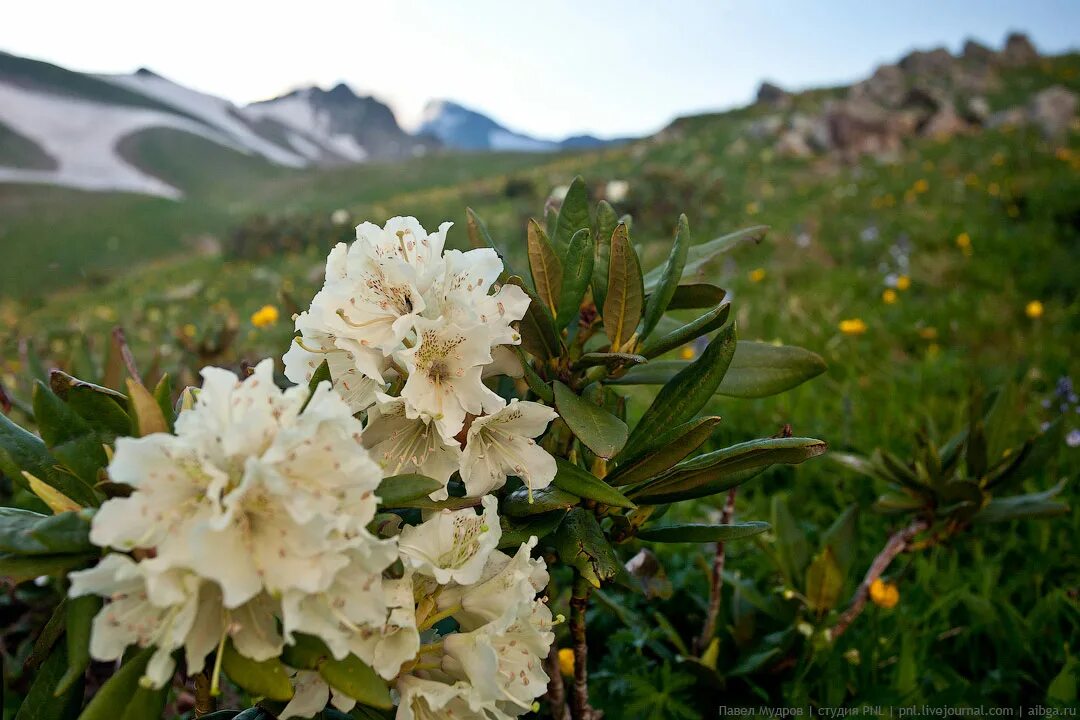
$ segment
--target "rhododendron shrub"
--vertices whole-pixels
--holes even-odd
[[[57,372],[34,393],[39,438],[0,416],[0,471],[38,496],[52,514],[6,508],[0,527],[5,572],[18,582],[40,577],[65,592],[46,664],[25,702],[80,709],[91,660],[114,662],[119,668],[92,691],[80,718],[159,717],[177,688],[187,687],[201,716],[225,696],[257,703],[263,716],[285,718],[349,712],[358,717],[502,719],[534,712],[589,718],[585,613],[594,589],[617,583],[624,590],[638,582],[624,564],[640,542],[723,542],[763,532],[767,522],[681,524],[663,519],[669,505],[730,491],[772,465],[800,463],[825,451],[823,441],[786,434],[716,450],[709,439],[720,418],[706,413],[714,396],[762,397],[784,391],[822,372],[821,358],[800,348],[738,341],[725,291],[711,282],[718,258],[765,231],[758,227],[694,245],[686,217],[679,218],[667,260],[643,273],[629,226],[606,202],[591,210],[584,184],[576,180],[557,214],[529,223],[520,242],[496,245],[479,218],[468,212],[468,250],[447,249],[451,222],[430,233],[411,216],[358,225],[355,241],[336,245],[327,256],[323,286],[295,318],[295,337],[282,353],[240,373],[211,367],[175,401],[166,381],[151,391],[134,375],[122,394]],[[560,646],[573,652],[573,683],[565,683],[558,669]],[[507,266],[516,257],[527,258],[527,271]]]

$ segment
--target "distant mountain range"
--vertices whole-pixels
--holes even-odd
[[[178,154],[190,151],[192,136],[213,149],[202,156],[238,154],[277,166],[307,168],[401,159],[442,150],[468,151],[545,152],[596,147],[608,142],[588,135],[558,141],[542,140],[509,130],[486,116],[448,101],[430,102],[416,135],[402,130],[389,106],[372,97],[357,95],[343,83],[327,91],[317,87],[298,89],[277,98],[239,107],[224,99],[187,88],[144,68],[130,75],[91,75],[0,52],[0,183],[38,183],[101,191],[120,191],[179,198],[183,192],[166,180],[165,168],[176,164]]]

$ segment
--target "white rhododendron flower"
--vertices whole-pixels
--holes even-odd
[[[502,533],[497,513],[498,501],[492,496],[485,496],[482,500],[483,513],[478,515],[471,507],[456,511],[444,510],[436,512],[423,524],[404,528],[399,537],[399,546],[403,561],[422,574],[434,577],[441,585],[452,581],[464,585],[476,582],[480,577],[488,558],[498,545]]]
[[[416,658],[421,646],[419,632],[417,628],[413,579],[409,572],[403,578],[385,581],[386,600],[388,607],[385,623],[363,627],[352,637],[351,651],[370,665],[379,675],[389,680],[396,676],[404,663]]]
[[[493,702],[482,699],[472,686],[464,682],[449,684],[407,675],[401,678],[396,685],[401,699],[394,720],[443,720],[448,717],[457,720],[503,720],[516,716],[505,713]]]
[[[461,431],[467,412],[475,415],[500,408],[505,401],[483,384],[481,376],[483,366],[492,361],[487,334],[482,327],[464,328],[454,324],[423,320],[418,323],[419,341],[415,346],[398,354],[409,374],[400,395],[407,403],[407,415],[411,417],[429,417],[434,421],[445,439],[452,439]]]
[[[541,660],[547,655],[554,638],[551,613],[545,603],[539,600],[525,600],[512,605],[498,618],[471,631],[449,634],[443,641],[444,655],[442,669],[453,676],[465,679],[485,698],[493,701],[514,703],[523,711],[530,709],[533,701],[545,692],[548,679]]]
[[[544,560],[531,558],[531,552],[538,543],[535,536],[521,545],[514,557],[497,550],[491,554],[479,580],[470,585],[448,587],[439,594],[437,602],[438,609],[443,612],[450,612],[463,630],[471,630],[500,618],[510,609],[525,601],[530,601],[547,585],[549,577]]]
[[[506,406],[491,414],[474,419],[469,429],[466,445],[461,463],[461,475],[469,496],[484,495],[504,485],[508,475],[515,475],[521,478],[531,490],[548,486],[556,474],[555,459],[532,439],[542,434],[557,414],[553,409],[538,403],[513,399]]]
[[[432,500],[442,500],[448,496],[445,486],[454,472],[458,470],[462,451],[457,441],[446,441],[434,423],[423,417],[407,418],[405,400],[388,396],[380,393],[377,398],[377,406],[368,413],[368,422],[363,434],[363,444],[370,450],[386,476],[390,476],[408,473],[417,473],[430,477],[444,484],[443,488],[430,494]]]
[[[356,705],[356,700],[330,687],[317,671],[298,671],[290,679],[294,689],[293,697],[278,716],[278,720],[287,720],[291,718],[310,718],[321,712],[326,706],[328,702],[340,711],[347,713]]]

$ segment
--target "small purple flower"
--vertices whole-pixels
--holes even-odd
[[[1080,429],[1073,429],[1067,434],[1066,439],[1066,444],[1070,447],[1074,448],[1080,446]]]

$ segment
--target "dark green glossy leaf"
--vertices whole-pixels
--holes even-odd
[[[263,661],[255,661],[238,653],[230,640],[224,647],[222,662],[222,669],[234,683],[252,695],[278,701],[287,701],[293,697],[293,689],[285,666],[279,659],[273,658]]]
[[[550,384],[543,380],[532,365],[529,359],[520,347],[514,346],[523,370],[523,376],[530,389],[535,395],[546,403],[550,405],[554,403],[554,394]]]
[[[130,699],[120,720],[143,720],[161,718],[171,687],[167,684],[157,689],[139,686]]]
[[[93,488],[98,478],[98,471],[107,464],[102,437],[81,417],[42,383],[37,382],[33,394],[33,402],[35,418],[43,440],[53,458],[69,470],[73,477],[63,483],[66,487],[55,487],[72,500],[84,506],[98,503]],[[51,479],[63,480],[64,473],[55,473],[43,477],[24,467],[45,483],[52,485]]]
[[[721,419],[717,415],[692,420],[663,433],[633,455],[619,461],[618,466],[604,480],[613,485],[627,485],[651,480],[685,458],[705,442]]]
[[[561,458],[556,458],[557,470],[553,483],[559,488],[574,495],[596,501],[605,505],[630,509],[635,507],[634,503],[613,487],[575,464]]]
[[[579,396],[562,383],[555,380],[553,384],[556,409],[562,419],[578,439],[594,453],[602,458],[611,458],[622,449],[627,440],[628,430],[626,424],[603,408]]]
[[[166,424],[167,432],[173,432],[174,407],[172,397],[172,384],[169,376],[166,372],[161,378],[155,387],[153,392],[153,396],[158,405]]]
[[[93,620],[102,606],[102,598],[91,595],[67,599],[65,612],[66,618],[66,643],[67,663],[66,670],[57,684],[55,694],[63,694],[82,680],[91,660],[89,652],[90,639]]]
[[[602,310],[605,332],[611,343],[611,351],[623,351],[625,346],[634,334],[642,315],[644,296],[641,272],[636,252],[630,242],[626,225],[620,224],[616,229],[611,240],[606,298]]]
[[[541,541],[553,532],[559,525],[566,514],[566,510],[555,510],[550,512],[532,516],[524,520],[512,520],[505,515],[501,517],[502,533],[499,543],[498,548],[503,550],[516,549],[534,535]]]
[[[518,488],[501,500],[500,512],[511,517],[529,517],[560,509],[565,510],[579,504],[581,498],[552,485],[542,488],[535,489],[530,493],[527,487]]]
[[[769,529],[769,523],[758,521],[724,524],[712,524],[690,523],[646,527],[637,533],[637,538],[645,541],[667,543],[696,543],[725,542],[757,535]]]
[[[741,398],[758,398],[772,396],[789,390],[825,372],[827,368],[825,361],[817,354],[796,346],[784,346],[751,341],[739,341],[727,374],[716,392],[723,395]]]
[[[681,214],[678,220],[674,241],[665,264],[659,269],[660,275],[656,286],[647,299],[642,328],[642,338],[648,337],[662,316],[667,310],[681,279],[691,243],[691,239],[686,214]]]
[[[627,442],[628,453],[646,445],[667,430],[690,420],[702,409],[715,392],[728,368],[735,351],[736,343],[736,328],[733,322],[719,331],[699,358],[684,368],[663,386],[650,406],[645,412]]]
[[[643,356],[631,353],[607,352],[584,353],[575,364],[575,367],[587,367],[604,365],[609,368],[615,368],[625,366],[631,366],[646,363],[647,359]]]
[[[564,518],[559,528],[552,536],[554,545],[562,562],[574,568],[586,580],[595,587],[614,578],[621,567],[617,557],[592,513],[582,508],[574,508]]]
[[[293,643],[285,645],[282,650],[281,659],[287,666],[305,670],[316,670],[326,658],[331,657],[331,653],[322,640],[316,637],[302,633],[293,633]]]
[[[389,709],[394,706],[386,683],[377,675],[373,669],[354,655],[349,655],[340,661],[331,657],[324,660],[319,667],[319,673],[332,688],[339,690],[362,704],[382,709]]]
[[[714,263],[725,253],[742,244],[758,243],[766,236],[768,226],[754,226],[729,234],[690,248],[683,270],[682,277],[687,283],[712,280],[715,276]],[[663,266],[652,269],[645,277],[645,289],[651,292],[657,287],[662,276]]]
[[[841,575],[846,578],[853,562],[853,553],[856,546],[856,525],[858,514],[858,505],[851,505],[842,513],[826,531],[822,537],[821,547],[830,549]]]
[[[582,302],[592,278],[594,259],[593,239],[588,228],[583,228],[573,236],[568,246],[563,264],[561,291],[559,296],[556,326],[564,329],[577,317]]]
[[[544,231],[535,220],[530,220],[528,225],[527,246],[531,277],[538,297],[552,317],[556,315],[562,290],[563,278],[562,263]]]
[[[536,294],[517,276],[510,276],[506,282],[520,287],[530,296],[530,304],[519,324],[520,333],[522,337],[522,347],[535,357],[544,360],[559,356],[561,347],[561,341],[555,329],[554,323],[550,313]]]
[[[14,584],[19,584],[44,575],[61,575],[89,564],[100,557],[98,553],[86,554],[40,555],[27,556],[4,554],[0,555],[0,577],[6,578]]]
[[[80,716],[78,720],[115,720],[121,718],[131,699],[136,693],[139,687],[139,682],[156,648],[151,647],[143,650],[123,664],[120,669],[109,678],[93,697]]]
[[[588,192],[584,180],[578,175],[571,183],[561,204],[557,219],[553,236],[555,246],[561,257],[565,255],[572,238],[579,231],[583,229],[589,231],[590,227]]]
[[[504,270],[500,279],[512,273],[505,254],[496,244],[485,223],[471,208],[466,208],[466,215],[467,221],[466,226],[471,248],[475,249],[487,247],[495,251],[502,261]]]
[[[882,495],[876,500],[873,507],[875,511],[885,514],[908,512],[920,509],[926,506],[926,499],[908,492],[894,491]]]
[[[380,506],[389,508],[400,507],[404,503],[421,498],[425,498],[431,493],[444,487],[444,484],[432,478],[418,474],[413,473],[392,476],[385,478],[381,481],[376,493],[380,500]]]
[[[611,238],[618,224],[618,215],[607,201],[600,201],[597,205],[595,239],[595,259],[593,269],[592,287],[595,306],[600,310],[604,307],[606,297],[610,256]]]
[[[324,359],[313,373],[309,381],[308,386],[309,393],[301,408],[301,413],[306,409],[320,383],[325,382],[332,382],[332,376],[329,367],[328,360]]]
[[[1067,514],[1070,510],[1068,505],[1053,499],[1063,490],[1067,480],[1062,480],[1055,486],[1045,491],[1003,498],[992,498],[981,511],[974,516],[974,521],[985,523],[1024,519],[1047,518]]]
[[[668,311],[688,309],[697,309],[714,307],[722,302],[726,296],[726,290],[714,285],[706,283],[696,283],[692,284],[681,284],[677,286],[673,295],[668,304]]]
[[[730,303],[721,303],[692,321],[665,334],[653,337],[641,346],[640,351],[643,356],[650,359],[661,355],[683,345],[724,325],[727,321],[730,311]],[[744,344],[739,342],[735,352],[738,358],[738,348]]]
[[[122,393],[75,378],[57,369],[52,369],[49,379],[50,389],[65,402],[106,440],[110,442],[117,436],[125,436],[131,434],[131,419],[127,413],[127,398]]]
[[[90,513],[67,512],[56,515],[43,515],[35,512],[8,507],[0,507],[0,552],[15,555],[46,555],[90,552],[96,549],[89,541]]]
[[[741,474],[747,471],[762,469],[775,464],[797,464],[822,454],[827,450],[827,444],[818,439],[793,437],[761,439],[738,444],[681,462],[652,482],[631,490],[628,494],[635,502],[657,504],[701,497],[718,493],[736,486],[747,479]]]
[[[56,644],[41,666],[32,674],[32,683],[13,720],[72,720],[77,717],[83,696],[82,676],[78,678],[79,682],[71,683],[64,691],[57,694],[55,692],[67,665],[67,652],[63,644]]]

